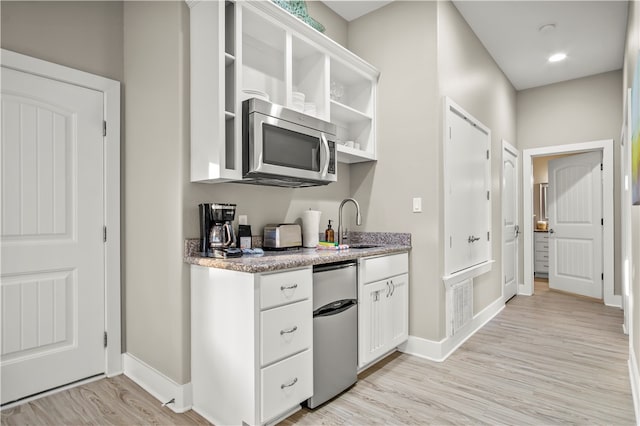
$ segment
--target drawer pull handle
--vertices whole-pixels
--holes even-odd
[[[298,286],[297,284],[294,284],[286,286],[281,286],[281,291],[289,290],[297,288]]]
[[[285,330],[281,330],[280,333],[281,336],[285,334],[289,334],[294,332],[297,331],[298,327],[296,326],[293,327]]]
[[[298,380],[298,378],[296,377],[290,382],[286,384],[282,384],[281,387],[281,389],[286,389],[284,388],[290,387],[296,384]]]

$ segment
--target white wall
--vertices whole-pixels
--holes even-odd
[[[527,149],[607,139],[614,139],[614,175],[619,177],[620,139],[622,120],[622,71],[613,71],[597,75],[526,90],[518,92],[517,101],[517,128],[519,149]],[[614,242],[615,246],[614,255],[615,263],[614,294],[620,294],[620,281],[622,268],[620,253],[621,246],[620,229],[620,191],[618,179],[614,179]]]
[[[635,356],[636,364],[636,371],[640,371],[640,251],[640,206],[632,206],[631,210],[632,222],[631,230],[632,234],[631,284],[630,292],[634,301],[633,308],[629,319],[632,329],[632,333],[630,336],[630,346]],[[629,12],[627,31],[627,35],[623,73],[623,83],[621,92],[626,93],[627,89],[631,87],[638,58],[638,49],[640,49],[640,8],[635,0],[629,3]],[[640,395],[636,394],[636,415],[640,409]],[[637,417],[635,421],[640,422],[640,417]],[[640,392],[640,388],[636,388],[636,392]],[[635,380],[640,380],[637,376]],[[637,381],[635,385],[640,385]]]

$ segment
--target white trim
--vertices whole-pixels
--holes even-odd
[[[105,352],[105,372],[108,377],[120,374],[122,370],[121,343],[120,254],[120,83],[114,80],[38,59],[7,50],[0,49],[0,59],[2,66],[16,70],[103,92],[104,96],[104,118],[108,124],[108,135],[105,139],[105,173],[104,180],[105,210],[104,215],[108,233],[108,240],[105,246],[105,329],[109,337],[109,344]]]
[[[477,277],[487,272],[491,271],[492,265],[496,260],[489,260],[454,273],[449,275],[443,276],[442,278],[445,288],[449,288],[453,285],[460,282]]]
[[[398,347],[401,352],[438,362],[444,361],[459,347],[486,324],[490,321],[504,309],[505,305],[501,296],[472,318],[472,321],[459,330],[457,334],[439,341],[434,341],[414,336],[409,336],[409,339],[402,345]]]
[[[629,358],[628,363],[630,380],[635,413],[636,423],[638,425],[640,425],[640,373],[638,369],[638,363],[634,352],[632,347],[630,345]]]
[[[621,295],[614,295],[614,220],[613,207],[614,203],[613,184],[614,175],[613,160],[613,139],[604,140],[523,150],[523,183],[524,243],[524,285],[519,294],[534,294],[533,283],[533,223],[532,218],[533,210],[532,202],[533,198],[533,178],[532,161],[533,157],[545,156],[557,154],[586,152],[593,151],[602,151],[603,171],[603,216],[604,220],[603,235],[603,270],[604,274],[603,291],[603,297],[605,305],[621,307]]]
[[[505,221],[504,216],[505,209],[504,186],[504,165],[505,151],[516,157],[516,162],[515,179],[517,180],[519,176],[519,162],[520,154],[517,148],[502,138],[502,146],[500,174],[500,182],[502,206],[501,207],[501,245],[502,249],[501,262],[501,277],[502,286],[501,293],[503,300],[505,297],[504,293],[505,285],[505,239],[503,234]],[[516,272],[515,276],[516,284],[516,294],[518,294],[520,289],[519,280],[519,256],[520,252],[519,247],[519,234],[516,241],[517,253],[515,257],[516,267]],[[516,200],[516,212],[515,216],[516,220],[516,226],[519,219],[519,200],[518,181],[515,186],[516,190],[514,196]]]
[[[191,382],[183,385],[178,384],[159,371],[140,360],[130,353],[125,353],[122,355],[124,368],[124,374],[140,386],[163,404],[175,398],[173,403],[166,404],[170,409],[177,413],[184,413],[192,408],[192,389]]]

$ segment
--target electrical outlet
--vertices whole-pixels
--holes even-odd
[[[416,197],[414,198],[413,199],[413,212],[416,213],[422,212],[422,198],[420,197]]]
[[[238,218],[238,224],[241,225],[247,225],[248,223],[248,219],[247,215],[239,215]]]

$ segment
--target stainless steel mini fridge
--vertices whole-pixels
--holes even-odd
[[[313,283],[313,322],[314,394],[307,402],[308,407],[315,408],[347,389],[357,381],[357,265],[355,261],[350,261],[324,265],[314,266]]]

